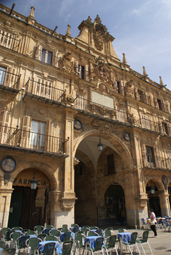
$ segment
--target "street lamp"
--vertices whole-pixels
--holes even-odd
[[[98,147],[98,151],[102,151],[103,149],[103,144],[101,142],[101,138],[99,136],[99,142],[97,146]]]
[[[37,180],[35,178],[35,172],[34,170],[33,179],[30,181],[31,185],[31,189],[34,189],[35,190],[37,186]]]

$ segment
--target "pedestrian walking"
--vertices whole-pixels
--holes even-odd
[[[157,219],[156,221],[156,216],[153,210],[154,209],[150,209],[149,213],[150,212],[151,226],[151,228],[154,233],[154,236],[157,236],[156,225]]]

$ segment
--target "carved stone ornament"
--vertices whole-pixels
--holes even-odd
[[[134,125],[136,122],[136,120],[133,114],[132,112],[132,114],[128,114],[128,122],[132,125]]]
[[[60,69],[63,69],[70,73],[74,73],[74,64],[75,63],[71,62],[72,58],[72,53],[68,52],[67,53],[63,55],[63,56],[59,61],[59,65]]]
[[[164,185],[166,191],[167,189],[168,184],[168,180],[167,176],[163,175],[162,178],[162,182]]]
[[[134,98],[135,97],[134,92],[134,87],[133,82],[131,79],[130,81],[126,83],[125,88],[125,92],[126,96],[128,96]]]
[[[67,211],[72,209],[75,203],[75,199],[71,198],[72,199],[68,198],[62,198],[61,201],[61,205],[64,210]]]
[[[100,57],[96,59],[96,63],[94,65],[94,75],[93,79],[96,80],[102,81],[105,82],[111,82],[110,75],[110,71],[109,67],[105,64],[105,62],[103,58]]]
[[[92,126],[99,130],[103,133],[108,134],[115,133],[115,129],[113,127],[110,123],[105,123],[102,121],[97,120],[93,120],[91,124],[92,124]]]

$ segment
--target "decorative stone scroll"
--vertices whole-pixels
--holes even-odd
[[[61,200],[61,207],[66,211],[71,210],[74,206],[76,198],[64,198],[64,196]]]

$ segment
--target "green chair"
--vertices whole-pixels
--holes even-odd
[[[106,238],[111,236],[111,230],[106,229],[104,232],[105,239]]]
[[[23,228],[22,227],[16,226],[11,229],[13,230],[21,230],[22,232]]]
[[[107,240],[106,240],[105,245],[105,247],[104,245],[107,255],[109,255],[110,252],[113,251],[111,252],[115,251],[117,255],[118,255],[118,252],[116,246],[116,242],[117,236],[116,235],[112,235],[106,239],[109,239]]]
[[[20,232],[13,232],[10,234],[11,246],[11,247],[15,247],[16,246],[16,242],[18,238],[22,236],[22,233]]]
[[[77,232],[76,234],[75,232],[74,241],[74,247],[75,245],[74,255],[76,252],[78,248],[79,250],[79,255],[80,255],[80,251],[81,249],[85,249],[85,244],[84,246],[86,236],[82,233],[81,232]]]
[[[51,236],[53,235],[50,236],[46,236],[44,239],[44,241],[59,241],[57,237],[55,236]]]
[[[91,243],[95,241],[93,239],[90,243],[86,243],[86,249],[87,251],[91,251],[92,255],[95,255],[93,254],[98,253],[99,255],[100,251],[103,255],[103,251],[104,247],[103,248],[104,238],[102,237],[98,237],[96,240],[95,244],[95,248],[93,248],[91,247]]]
[[[60,231],[56,229],[52,229],[51,231],[50,229],[49,235],[50,235],[54,236],[59,237],[61,233]]]
[[[108,227],[103,231],[109,230],[113,230],[113,228],[112,227]]]
[[[63,244],[62,255],[71,255],[72,253],[72,251],[73,241],[64,241]]]
[[[40,234],[36,237],[40,238],[43,242],[44,238],[48,235],[44,233],[45,234]]]
[[[62,239],[63,242],[70,241],[71,237],[71,232],[64,232],[63,237],[63,241]]]
[[[125,232],[123,228],[119,228],[118,230],[118,234],[119,233]]]
[[[144,254],[146,254],[143,247],[144,244],[147,244],[149,247],[151,254],[153,254],[152,250],[148,241],[149,231],[150,230],[145,230],[143,233],[142,238],[137,240],[136,239],[137,243],[139,243],[141,246]]]
[[[67,224],[63,224],[62,227],[62,231],[60,232],[63,232],[63,230],[68,230],[68,225]]]
[[[25,235],[36,235],[36,232],[34,230],[30,230],[26,232],[25,231]]]
[[[55,228],[51,225],[46,225],[46,227],[44,228],[48,229]]]
[[[26,240],[30,238],[30,236],[26,235],[22,235],[24,236],[21,236],[17,239],[15,243],[16,253],[18,254],[19,249],[23,254],[23,251],[25,255],[26,251],[25,248],[27,247],[26,244]],[[22,248],[22,252],[21,250]]]
[[[100,236],[102,236],[102,238],[104,233],[102,229],[98,229],[94,232],[96,233]]]
[[[42,233],[42,230],[45,228],[41,225],[36,225],[34,228],[34,229],[37,233],[38,235]]]
[[[99,236],[99,234],[93,231],[89,231],[88,234],[88,236]]]
[[[3,240],[6,240],[6,235],[9,230],[10,232],[10,229],[8,228],[2,228],[1,231],[1,235],[3,236]]]
[[[40,255],[38,254],[49,255],[53,255],[55,252],[55,243],[47,243],[41,246],[37,249],[37,254]]]
[[[0,240],[0,248],[4,248],[2,249],[6,248],[9,248],[9,244],[6,242],[2,240]]]
[[[39,242],[43,241],[42,240],[38,238],[30,238],[28,239],[27,239],[25,243],[28,248],[28,254],[32,254],[30,255],[34,254],[34,251],[37,250],[37,249]]]
[[[83,226],[82,228],[81,226],[81,231],[83,232],[86,237],[89,230],[87,227]]]
[[[137,232],[133,232],[131,235],[131,240],[127,242],[126,242],[122,240],[122,244],[123,244],[127,247],[128,247],[131,254],[132,255],[133,254],[131,248],[132,246],[134,249],[137,248],[139,255],[141,255],[141,254],[138,247],[137,243],[137,239],[136,241],[138,234]]]
[[[71,227],[79,227],[79,225],[77,224],[71,224]]]
[[[100,229],[96,226],[91,226],[90,229],[91,230],[96,229]]]

